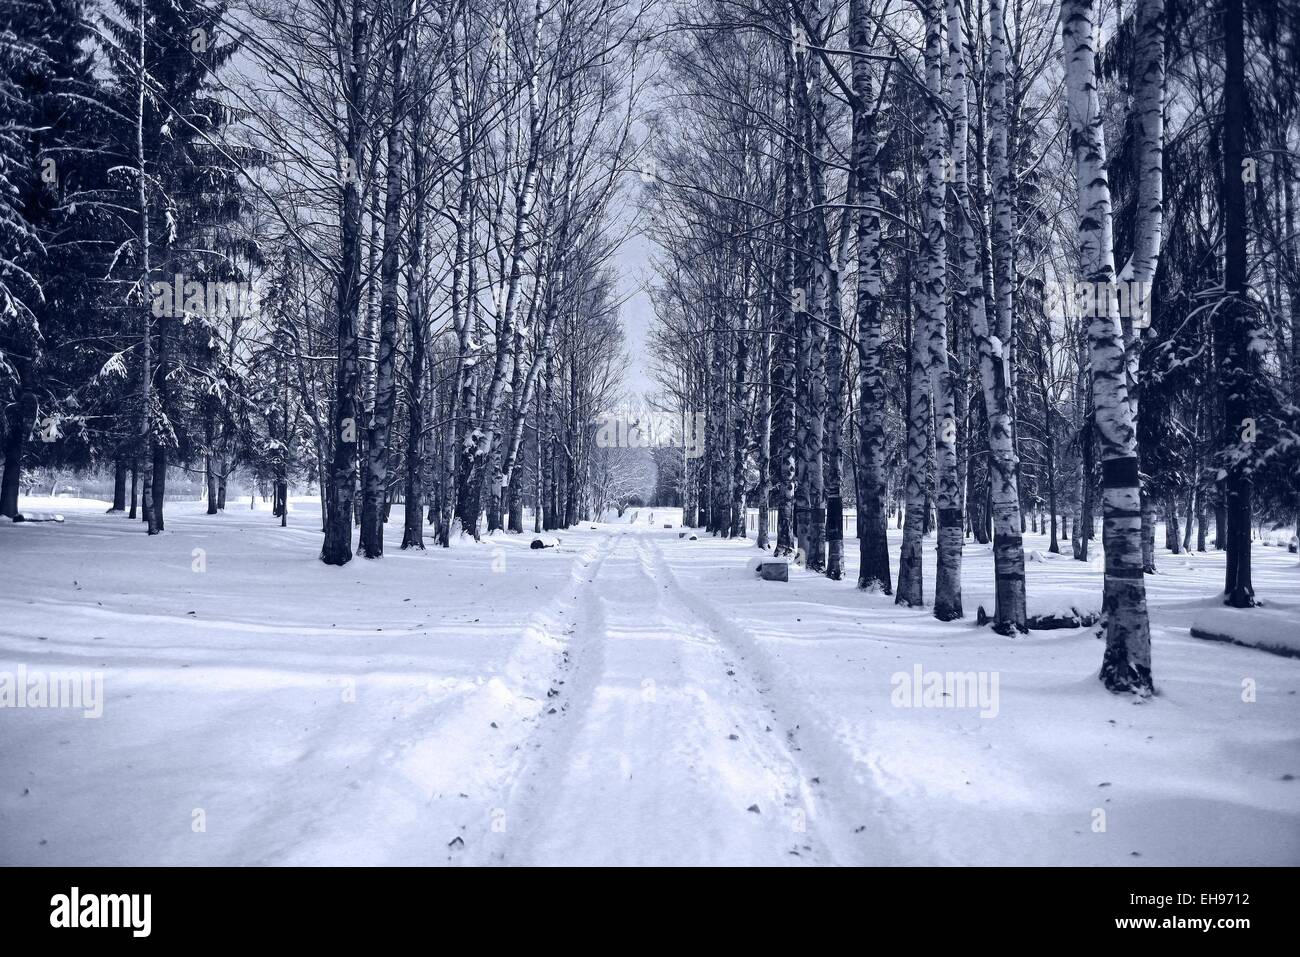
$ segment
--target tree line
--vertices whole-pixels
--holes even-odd
[[[631,226],[619,213],[638,147],[633,128],[646,58],[645,10],[624,0],[4,0],[0,13],[0,400],[4,401],[2,513],[15,515],[24,468],[48,465],[113,470],[114,510],[141,519],[150,535],[165,530],[166,479],[179,468],[204,476],[209,514],[223,509],[231,475],[272,490],[274,511],[287,523],[289,487],[309,483],[320,491],[324,563],[383,555],[386,519],[395,503],[404,510],[401,546],[421,548],[429,525],[438,542],[503,528],[522,532],[526,504],[538,529],[566,528],[604,507],[613,471],[589,424],[617,400],[627,356],[618,319],[621,293],[612,260]]]
[[[1300,279],[1295,201],[1300,67],[1300,7],[1262,2],[963,0],[712,0],[682,16],[666,52],[659,113],[652,131],[654,182],[642,201],[660,249],[653,344],[664,405],[706,415],[704,455],[683,461],[679,489],[688,520],[721,535],[745,535],[746,507],[758,507],[757,543],[838,581],[844,574],[845,503],[855,506],[860,588],[894,595],[900,605],[923,606],[922,540],[936,532],[932,611],[939,620],[962,618],[962,543],[991,543],[995,578],[994,630],[1009,636],[1027,632],[1024,532],[1031,527],[1087,562],[1099,523],[1105,567],[1101,614],[1106,646],[1100,677],[1111,691],[1149,694],[1153,689],[1144,576],[1156,572],[1155,527],[1164,520],[1167,548],[1226,551],[1225,602],[1242,608],[1255,603],[1249,562],[1253,522],[1300,527]],[[904,532],[895,576],[885,534],[892,515]]]

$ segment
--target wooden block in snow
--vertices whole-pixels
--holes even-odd
[[[756,571],[764,581],[773,581],[788,582],[788,574],[789,566],[788,562],[775,560],[761,561],[756,567]]]

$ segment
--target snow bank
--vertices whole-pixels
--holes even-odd
[[[1204,610],[1196,616],[1190,630],[1193,637],[1256,648],[1276,654],[1292,657],[1300,657],[1300,606],[1270,603],[1247,609],[1222,607]]]
[[[113,505],[110,501],[88,498],[53,496],[19,496],[19,511],[26,513],[39,513],[77,511],[85,510],[106,511]]]
[[[24,510],[16,513],[12,520],[13,523],[63,523],[66,519],[62,513],[55,512]]]

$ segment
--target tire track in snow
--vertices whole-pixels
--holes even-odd
[[[831,845],[840,853],[848,852],[852,863],[879,865],[905,863],[915,852],[918,835],[905,833],[887,798],[870,780],[878,771],[859,755],[848,753],[832,728],[826,727],[815,711],[787,689],[800,687],[798,677],[775,666],[756,635],[722,611],[713,601],[682,584],[658,541],[652,536],[649,540],[657,572],[683,606],[691,610],[738,662],[736,670],[747,674],[749,684],[761,696],[774,728],[779,728],[797,760],[802,785],[812,789],[817,798],[818,817],[825,833],[835,835]]]
[[[323,791],[319,806],[304,814],[290,815],[291,807],[277,800],[260,816],[270,820],[298,820],[298,831],[268,846],[259,859],[265,863],[380,863],[394,858],[404,863],[459,863],[469,856],[461,851],[486,845],[482,836],[490,832],[501,791],[517,773],[529,741],[540,733],[539,720],[547,708],[547,693],[562,670],[567,638],[566,621],[586,604],[586,592],[614,542],[607,539],[588,544],[572,559],[553,599],[530,613],[518,629],[520,637],[493,676],[473,684],[430,681],[427,698],[410,703],[405,718],[383,737],[384,747],[352,756],[354,784]],[[302,756],[282,771],[287,780],[304,767],[300,762],[312,755],[348,745],[347,735],[361,715],[335,703],[312,733],[299,739]],[[356,833],[325,836],[318,833],[320,821],[345,818],[354,823]],[[391,846],[373,847],[368,834],[374,830],[392,832]],[[296,794],[290,786],[275,791]]]
[[[475,864],[517,863],[520,848],[527,845],[530,837],[546,820],[532,811],[539,803],[547,801],[560,782],[573,741],[581,725],[580,716],[588,712],[602,673],[604,645],[607,636],[603,603],[596,580],[606,561],[622,547],[625,531],[610,538],[582,594],[585,599],[577,608],[577,617],[566,641],[552,687],[559,692],[540,716],[535,732],[520,746],[521,760],[510,780],[504,784],[492,814],[492,828],[466,860]]]
[[[571,670],[571,644],[603,564],[617,545],[617,537],[603,537],[588,545],[575,557],[557,596],[541,608],[530,612],[520,631],[521,637],[497,674],[470,697],[454,720],[440,723],[433,736],[419,744],[419,761],[445,784],[444,790],[470,801],[455,833],[431,833],[436,853],[447,845],[446,861],[476,863],[489,855],[504,818],[505,796],[526,765],[529,753],[549,735],[549,723],[564,705],[560,701]],[[464,752],[461,760],[449,760],[448,743]]]
[[[666,587],[658,578],[654,556],[640,534],[620,533],[605,562],[570,648],[568,704],[528,756],[526,768],[513,787],[492,861],[519,864],[570,863],[580,864],[787,863],[830,862],[825,843],[816,836],[809,797],[785,742],[765,723],[760,698],[736,679],[727,654],[678,602],[665,599]]]

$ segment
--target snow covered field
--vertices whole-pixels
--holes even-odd
[[[839,584],[795,569],[788,584],[757,581],[752,543],[678,539],[678,514],[642,508],[637,521],[560,533],[560,547],[532,552],[527,534],[416,554],[399,552],[400,517],[395,511],[386,558],[334,568],[319,563],[318,511],[304,499],[284,530],[264,510],[205,517],[197,504],[168,503],[168,532],[149,540],[135,521],[102,514],[104,503],[59,501],[65,524],[0,525],[0,674],[103,673],[102,717],[85,718],[83,708],[0,708],[0,864],[1300,864],[1300,660],[1189,636],[1192,619],[1216,609],[1223,554],[1159,555],[1161,573],[1149,579],[1158,697],[1145,701],[1109,695],[1095,678],[1102,647],[1089,630],[1047,631],[1007,640],[973,624],[977,603],[992,603],[989,548],[966,546],[965,621],[947,624],[854,589],[856,542],[846,542],[851,575]],[[1100,567],[1049,554],[1043,537],[1027,539],[1030,613],[1099,606]],[[1300,634],[1300,566],[1283,547],[1255,547],[1255,584],[1276,629]],[[974,672],[986,698],[922,708],[901,683],[918,672]],[[926,596],[933,581],[932,540],[927,540]]]

